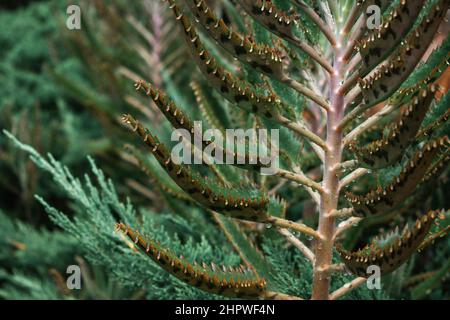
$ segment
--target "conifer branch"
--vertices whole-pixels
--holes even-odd
[[[338,168],[336,170],[340,178],[346,171],[354,169],[358,164],[358,160],[347,160],[349,161],[345,161],[339,164]]]

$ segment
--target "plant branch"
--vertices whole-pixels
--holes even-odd
[[[352,208],[345,208],[338,210],[334,210],[329,213],[330,218],[331,217],[338,218],[344,218],[351,217],[354,212],[354,209]]]
[[[305,190],[309,193],[311,197],[315,202],[318,205],[320,205],[320,196],[319,192],[315,191],[310,187],[306,186],[304,186]],[[294,172],[305,177],[307,177],[306,176],[299,166],[297,166],[293,168],[293,170]]]
[[[313,200],[317,205],[320,205],[320,194],[312,189],[313,188],[307,187],[305,186],[304,188],[309,194]]]
[[[319,193],[323,193],[324,192],[322,186],[318,183],[307,177],[303,174],[292,172],[282,169],[278,168],[275,174],[276,175],[278,176],[300,184],[311,188],[319,192]]]
[[[345,52],[343,55],[343,60],[345,61],[349,61],[349,60],[355,51],[355,47],[357,42],[361,37],[364,33],[366,29],[365,27],[366,23],[366,18],[363,14],[359,20],[359,23],[357,24],[356,29],[346,47]]]
[[[340,93],[345,95],[346,94],[348,93],[350,89],[354,87],[357,82],[359,78],[359,76],[358,72],[355,72],[347,79],[341,87],[340,89]]]
[[[341,32],[341,35],[344,36],[348,35],[349,33],[353,28],[358,18],[361,14],[361,10],[360,6],[353,5],[352,8],[344,26]]]
[[[350,132],[344,139],[344,146],[346,146],[352,141],[358,138],[361,134],[365,132],[379,122],[382,118],[396,109],[396,105],[388,105],[374,115],[369,118]]]
[[[368,110],[371,107],[365,104],[361,104],[356,107],[350,112],[346,115],[339,125],[339,128],[342,129],[344,128],[351,122],[361,114]]]
[[[366,278],[360,277],[358,277],[351,281],[351,282],[344,284],[344,286],[338,289],[331,294],[330,297],[331,300],[335,300],[347,294],[361,285],[365,282],[366,282]]]
[[[304,13],[312,20],[323,33],[333,47],[336,45],[336,39],[331,29],[316,12],[303,1],[301,0],[294,0],[294,3],[301,8]]]
[[[362,176],[369,172],[369,170],[365,168],[358,168],[343,178],[340,182],[339,188],[342,190],[345,187]]]
[[[322,149],[326,149],[326,145],[324,141],[318,136],[311,131],[304,125],[300,123],[292,121],[293,120],[288,119],[281,115],[279,115],[274,118],[275,122],[276,121],[287,128],[291,129],[292,130],[302,136],[306,138],[310,141],[321,147]]]
[[[318,157],[321,161],[323,164],[324,162],[325,157],[324,153],[324,149],[317,145],[318,144],[312,143],[311,146],[314,151]]]
[[[293,45],[307,54],[315,61],[321,66],[329,73],[333,71],[332,67],[326,59],[322,56],[312,47],[306,44],[300,40],[292,37],[288,37],[287,34],[284,38],[288,41]]]
[[[314,253],[300,240],[296,237],[289,231],[288,230],[283,228],[279,228],[278,231],[281,235],[285,236],[287,240],[291,243],[302,252],[303,255],[314,264],[315,258]]]
[[[326,273],[328,275],[332,275],[330,274],[341,272],[344,270],[345,270],[345,264],[341,263],[337,264],[333,264],[321,267],[318,271],[322,273]]]
[[[340,10],[339,10],[337,5],[337,1],[333,0],[328,0],[327,2],[329,10],[331,13],[332,18],[333,16],[333,20],[339,20]]]
[[[334,30],[337,28],[334,17],[331,11],[330,3],[327,1],[321,1],[320,3],[319,1],[320,8],[321,8],[325,18],[325,22]],[[338,43],[336,46],[337,49],[338,45]]]
[[[342,222],[338,225],[338,227],[335,232],[334,237],[333,235],[334,240],[338,238],[337,237],[347,230],[353,226],[358,224],[362,219],[363,218],[356,217],[352,217]]]
[[[362,91],[358,84],[358,86],[354,86],[352,90],[346,94],[345,106],[348,107],[348,105],[354,105],[358,103],[360,101],[362,101]]]
[[[277,227],[290,229],[313,237],[317,239],[320,239],[320,235],[313,229],[301,223],[297,223],[292,221],[272,216],[266,222],[271,224]]]
[[[328,111],[329,109],[329,105],[327,101],[322,97],[318,95],[312,90],[303,85],[297,81],[286,76],[280,79],[281,82],[286,84],[301,94],[315,102],[318,105],[324,109]]]
[[[335,232],[335,219],[328,214],[337,208],[339,197],[339,180],[336,173],[342,158],[342,131],[338,129],[338,125],[342,119],[345,105],[344,96],[339,92],[340,84],[343,79],[343,68],[342,50],[341,46],[337,46],[334,51],[334,71],[330,78],[329,93],[331,103],[331,107],[327,113],[326,136],[327,136],[325,154],[325,159],[323,169],[323,181],[322,185],[325,191],[321,196],[318,232],[320,239],[316,241],[315,254],[316,258],[313,273],[313,283],[312,300],[319,300],[329,299],[330,277],[324,276],[321,270],[332,264],[334,243],[333,236]]]
[[[270,196],[275,195],[278,191],[280,189],[287,183],[287,180],[282,180],[278,182],[276,186],[275,186],[271,189],[269,190],[268,195]]]
[[[347,71],[353,74],[354,73],[359,74],[359,71],[355,69],[358,67],[362,60],[362,57],[360,53],[358,51],[349,62],[347,66]]]
[[[337,171],[337,173],[340,177],[346,170],[350,170],[353,169],[358,165],[358,161],[356,160],[350,160],[343,162],[339,164]]]

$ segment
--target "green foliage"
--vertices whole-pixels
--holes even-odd
[[[59,93],[55,84],[47,77],[42,77],[42,64],[49,60],[50,55],[49,48],[49,43],[55,36],[54,31],[56,27],[54,19],[47,18],[52,15],[51,7],[47,4],[37,4],[25,9],[21,9],[17,12],[0,11],[0,21],[3,26],[9,26],[0,33],[0,46],[2,50],[0,54],[0,68],[1,72],[0,80],[3,84],[0,90],[0,105],[2,109],[10,105],[20,106],[20,108],[29,109],[35,106],[37,96],[42,104],[50,103],[57,97]],[[17,94],[19,89],[22,94]]]
[[[138,254],[124,245],[124,238],[114,231],[115,222],[121,221],[133,225],[138,225],[138,217],[129,201],[122,202],[119,198],[111,181],[107,179],[90,159],[91,167],[98,187],[94,186],[94,181],[87,175],[82,181],[72,176],[69,170],[50,156],[48,160],[43,158],[32,148],[22,144],[16,140],[15,142],[24,150],[31,154],[32,160],[42,169],[51,174],[54,180],[65,192],[71,201],[75,214],[72,219],[48,204],[44,199],[36,197],[43,205],[54,223],[70,234],[85,251],[87,259],[94,265],[100,265],[106,268],[108,274],[124,286],[133,289],[144,288],[148,299],[156,299],[165,297],[199,299],[212,297],[175,279],[164,272],[142,255]],[[171,214],[156,215],[146,211],[142,213],[140,228],[141,232],[153,238],[192,261],[201,259],[208,262],[223,263],[229,265],[237,265],[240,259],[228,249],[213,248],[207,238],[208,234],[197,235],[196,240],[188,235],[205,226],[201,216],[196,218],[195,212],[191,212],[189,223],[180,217],[175,217]],[[217,243],[225,242],[225,238],[220,239],[211,229],[210,239]],[[182,240],[177,234],[184,235]]]
[[[356,138],[361,146],[373,141],[383,141],[387,134],[396,130],[389,122],[404,116],[404,105],[411,101],[420,86],[434,82],[443,75],[448,63],[449,36],[429,57],[397,78],[384,74],[376,87],[366,86],[363,91],[365,97],[380,98],[376,91],[388,82],[389,89],[401,88],[383,98],[384,104],[367,112],[361,99],[334,118],[322,109],[310,94],[317,94],[326,105],[335,103],[330,77],[320,63],[321,56],[337,74],[349,81],[351,72],[341,75],[333,58],[339,48],[330,44],[316,18],[332,29],[330,33],[341,30],[356,1],[347,1],[338,7],[331,1],[261,1],[296,19],[292,26],[292,38],[282,36],[264,22],[270,15],[258,20],[242,11],[238,1],[207,1],[227,26],[245,36],[242,47],[227,45],[227,34],[212,40],[211,30],[196,23],[188,4],[198,0],[175,1],[180,11],[193,22],[203,44],[222,68],[262,97],[273,97],[283,103],[275,104],[285,119],[254,111],[237,95],[226,101],[221,90],[212,90],[213,69],[202,74],[189,55],[190,51],[184,42],[184,32],[167,4],[156,1],[79,1],[83,11],[82,31],[70,31],[65,28],[65,3],[48,0],[14,11],[0,11],[0,24],[8,26],[0,31],[0,116],[0,126],[7,129],[0,141],[0,299],[219,299],[224,297],[197,288],[169,274],[142,252],[122,233],[114,231],[115,223],[122,222],[175,255],[188,264],[196,262],[234,267],[232,273],[239,273],[238,265],[243,264],[268,284],[260,298],[310,298],[319,273],[305,254],[278,232],[280,228],[291,228],[292,238],[299,240],[317,255],[320,250],[320,240],[293,230],[305,227],[313,231],[324,218],[323,207],[315,202],[325,196],[317,186],[335,174],[341,179],[352,170],[338,172],[338,167],[331,168],[322,162],[320,149],[300,127],[325,140],[337,118],[355,114],[343,129],[344,136],[386,105],[395,104],[394,110]],[[244,170],[235,166],[205,165],[188,168],[203,190],[211,190],[217,198],[200,203],[187,188],[180,188],[169,166],[157,161],[147,149],[135,147],[136,141],[123,127],[119,115],[129,112],[153,135],[169,147],[173,128],[146,95],[137,95],[132,84],[142,79],[164,91],[192,121],[204,120],[204,128],[263,128],[280,130],[281,168],[298,179],[259,175],[258,170]],[[335,242],[354,252],[360,249],[369,254],[376,244],[386,249],[401,237],[396,227],[414,223],[431,209],[448,208],[448,148],[429,162],[439,170],[422,172],[425,178],[405,201],[379,216],[364,217],[358,224],[339,235]],[[437,238],[400,262],[393,273],[382,276],[382,290],[370,290],[362,285],[346,294],[342,299],[448,299],[449,243],[445,230],[448,225],[448,212],[444,212],[445,218],[426,235]],[[442,98],[433,102],[414,140],[401,146],[401,158],[383,168],[370,168],[365,176],[352,182],[346,189],[358,195],[368,195],[396,180],[418,150],[433,139],[448,135],[448,92],[442,92]],[[226,217],[213,205],[220,197],[239,199],[254,197],[261,199],[270,194],[267,220],[255,222],[251,215],[243,215],[248,221]],[[330,275],[320,275],[321,279],[330,279],[330,294],[343,287],[356,276],[341,266],[347,262],[333,247],[331,263],[339,270]],[[83,290],[69,292],[65,286],[66,268],[74,263],[82,268]],[[255,63],[270,56],[282,57],[282,75],[264,71]],[[267,57],[261,58],[251,50],[244,59],[240,52],[265,44]],[[331,148],[344,150],[342,162],[355,159],[355,154],[343,144]],[[438,0],[429,1],[417,21],[410,21],[415,28]],[[354,206],[342,197],[342,189],[336,209]],[[306,177],[315,184],[307,188],[297,180]],[[351,71],[363,76],[363,62]],[[364,85],[355,82],[349,87],[355,92]],[[393,1],[385,13],[385,17],[399,1]],[[318,54],[319,58],[305,51],[305,46]],[[318,17],[312,17],[304,8],[312,9]],[[340,217],[335,220],[338,228],[344,220]],[[427,47],[432,39],[427,37],[423,42]],[[343,34],[344,46],[350,40]],[[243,201],[236,210],[247,207]],[[368,152],[369,162],[374,152]]]
[[[206,228],[205,221],[200,212],[192,211],[188,221],[171,213],[156,215],[144,210],[139,215],[127,200],[120,200],[111,181],[98,169],[93,160],[89,159],[95,181],[87,175],[81,180],[73,176],[67,167],[63,166],[50,155],[45,159],[32,148],[21,143],[5,131],[19,148],[27,152],[38,167],[48,173],[70,199],[74,216],[71,218],[50,205],[41,197],[37,196],[38,201],[43,205],[53,222],[66,232],[37,232],[29,227],[21,224],[14,229],[12,221],[2,216],[4,234],[11,234],[20,239],[28,249],[15,254],[19,259],[26,253],[25,266],[15,263],[15,267],[37,265],[44,268],[50,266],[57,267],[54,262],[59,261],[62,267],[70,261],[71,254],[68,248],[72,247],[85,253],[88,261],[94,265],[102,266],[113,279],[129,289],[143,288],[146,293],[146,298],[155,299],[170,297],[177,299],[205,299],[218,298],[191,287],[168,275],[146,258],[127,247],[125,239],[120,233],[114,232],[114,225],[119,220],[131,225],[138,225],[143,234],[160,242],[162,246],[170,247],[174,251],[184,255],[187,260],[229,265],[238,265],[241,259],[228,246],[224,246],[226,239],[215,232],[211,221],[207,222],[210,226]],[[311,285],[311,268],[307,260],[297,251],[283,249],[284,243],[278,239],[271,240],[275,234],[267,229],[268,237],[262,246],[266,262],[257,261],[259,253],[249,253],[255,248],[247,248],[243,238],[237,241],[239,247],[248,252],[250,261],[263,268],[269,262],[273,279],[278,288],[289,288],[286,292],[306,297]],[[38,278],[30,278],[17,272],[12,275],[5,272],[2,277],[8,282],[3,294],[7,298],[24,298],[23,288],[30,292],[24,297],[45,299],[60,299],[54,283],[49,282],[44,283]],[[370,291],[362,289],[353,292],[348,299],[375,298]],[[238,240],[242,236],[232,221],[222,220]],[[351,276],[344,276],[337,279],[334,286],[338,287],[348,281]],[[39,256],[50,247],[54,248],[44,261]],[[6,253],[3,257],[10,259],[12,254]]]

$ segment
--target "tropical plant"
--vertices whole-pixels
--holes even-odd
[[[51,156],[45,160],[37,151],[6,133],[42,170],[50,173],[59,189],[69,195],[73,216],[66,215],[38,196],[50,217],[67,235],[71,250],[80,249],[90,263],[98,265],[136,297],[157,298],[206,298],[229,297],[267,299],[362,299],[446,297],[449,291],[444,284],[450,270],[448,229],[450,220],[448,209],[448,91],[441,80],[449,62],[450,45],[446,23],[449,0],[271,0],[212,1],[192,0],[143,1],[144,6],[116,0],[110,7],[97,0],[92,3],[96,10],[85,15],[85,32],[69,34],[69,41],[85,69],[83,80],[52,70],[53,77],[95,116],[116,155],[102,153],[112,177],[124,193],[130,186],[146,198],[124,203],[111,182],[90,159],[97,184],[88,177],[80,181]],[[279,142],[262,145],[263,150],[280,153],[279,165],[267,175],[268,161],[248,145],[244,149],[221,145],[215,137],[203,137],[204,128],[225,135],[226,130],[246,127],[279,131]],[[200,146],[188,139],[192,155],[209,151],[224,158],[231,155],[233,164],[223,165],[212,162],[190,165],[173,161],[171,150],[174,144],[169,137],[176,128],[204,138]],[[143,140],[143,146],[136,147],[118,124],[119,112],[128,112],[131,106],[136,110],[122,116],[122,123]],[[382,290],[369,290],[363,286],[377,269],[382,277]],[[17,274],[12,278],[23,287],[33,287],[39,280]],[[138,176],[128,163],[118,168],[117,153],[141,169],[147,177]],[[47,233],[30,232],[24,241],[44,243]],[[60,234],[55,232],[48,241],[62,253]],[[52,283],[44,283],[46,297],[58,296]],[[13,284],[10,291],[0,291],[1,296],[20,296]],[[12,223],[2,225],[6,235],[17,233]],[[141,95],[129,92],[130,77]],[[143,13],[151,13],[150,25],[141,21]],[[10,274],[0,269],[0,281]],[[376,25],[378,11],[381,15],[381,25]],[[204,120],[200,129],[193,120]],[[125,143],[128,156],[119,150]],[[190,59],[182,58],[189,51]],[[161,123],[161,114],[168,120]]]
[[[448,37],[425,64],[420,63],[446,16],[449,1],[405,1],[317,2],[318,9],[302,1],[293,1],[294,9],[287,11],[288,1],[243,0],[234,4],[234,14],[241,8],[247,13],[243,25],[252,23],[255,30],[263,28],[270,32],[245,35],[229,21],[220,18],[206,0],[185,0],[186,10],[178,1],[168,0],[169,5],[182,28],[193,59],[211,87],[233,106],[241,108],[240,119],[259,127],[284,129],[290,146],[281,141],[280,147],[282,162],[273,177],[259,178],[256,173],[263,167],[261,159],[244,169],[250,170],[250,182],[228,175],[225,169],[209,165],[217,179],[206,179],[187,166],[173,162],[168,148],[129,114],[122,118],[146,144],[161,166],[184,193],[160,180],[161,187],[182,198],[189,198],[208,211],[237,219],[274,226],[313,263],[312,299],[335,299],[365,281],[369,265],[378,265],[383,275],[400,267],[417,250],[422,249],[447,230],[429,233],[434,223],[445,217],[444,212],[427,210],[420,205],[421,214],[413,225],[400,232],[382,234],[360,249],[345,249],[340,241],[353,224],[370,221],[367,232],[386,226],[400,217],[411,216],[423,191],[447,166],[449,142],[442,125],[448,117],[448,111],[426,127],[421,127],[433,104],[444,109],[448,102],[448,93],[439,102],[435,98],[440,88],[434,84],[448,58]],[[117,224],[135,243],[166,270],[182,280],[206,290],[225,295],[271,298],[290,298],[272,289],[270,270],[263,258],[249,243],[242,244],[223,221],[221,226],[240,250],[243,259],[252,272],[232,269],[228,272],[210,266],[196,266],[141,236],[135,230],[123,224]],[[287,198],[281,202],[274,196],[278,188],[277,179],[289,181],[305,189],[318,208],[317,228],[286,217],[286,206],[296,205]],[[188,115],[154,85],[139,81],[135,88],[151,97],[175,129],[183,128],[193,133],[196,129]],[[344,266],[359,278],[330,294],[330,277]],[[194,85],[199,102],[211,127],[224,128],[228,125],[204,100],[198,85]],[[372,16],[366,14],[374,5],[384,13],[379,29],[370,29]],[[293,230],[313,238],[312,247],[308,247],[287,230]],[[223,62],[226,53],[238,60],[240,69],[232,69]],[[359,183],[363,176],[379,177],[378,186]],[[335,248],[339,253],[343,265],[332,262]],[[208,49],[211,38],[219,46],[217,52]],[[303,158],[306,153],[314,154],[306,165]],[[320,35],[312,36],[308,29],[320,30]],[[246,150],[245,159],[257,158]],[[381,130],[375,131],[375,126],[381,124]],[[207,140],[204,147],[215,142]],[[372,129],[372,135],[364,137]]]

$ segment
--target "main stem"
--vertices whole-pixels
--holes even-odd
[[[330,213],[337,208],[339,195],[339,179],[337,174],[338,166],[341,162],[342,154],[342,131],[338,125],[343,118],[344,110],[344,95],[339,91],[343,77],[343,61],[342,57],[343,53],[338,43],[333,66],[334,72],[330,77],[330,93],[329,95],[332,107],[327,111],[327,133],[325,157],[323,173],[323,187],[324,191],[321,196],[318,232],[320,236],[316,243],[315,252],[316,258],[314,268],[312,300],[329,300],[330,274],[328,268],[332,263],[332,259],[334,243],[335,223],[335,218],[329,216]]]

